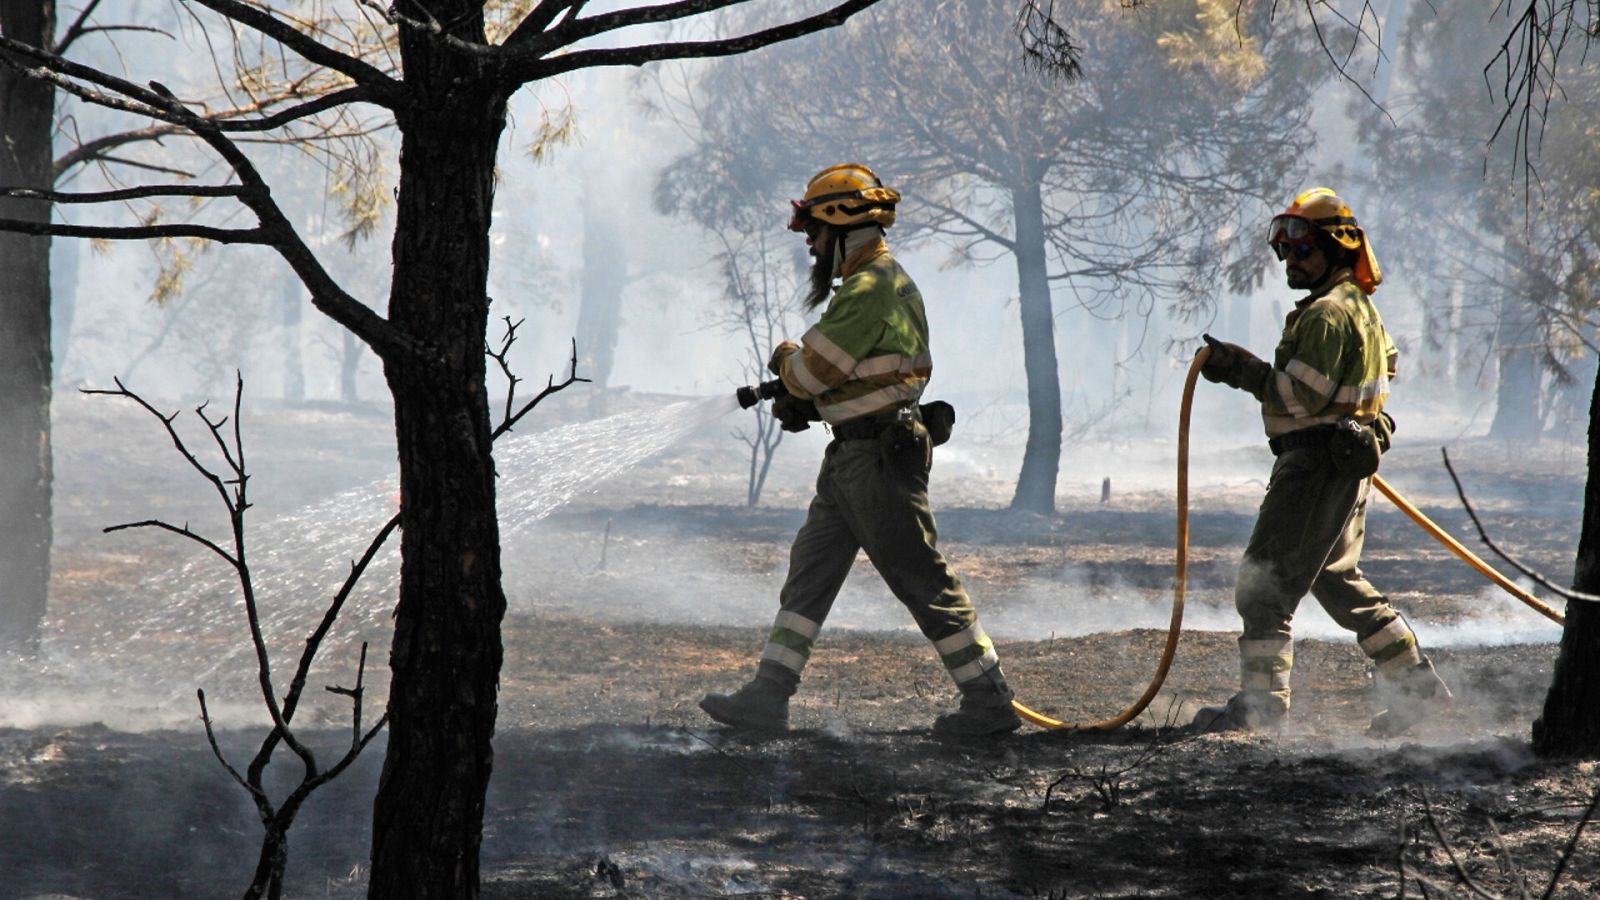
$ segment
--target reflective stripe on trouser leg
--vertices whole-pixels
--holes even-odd
[[[776,664],[792,672],[797,676],[802,673],[821,627],[820,623],[814,622],[790,611],[780,611],[777,615],[761,657],[762,661]]]
[[[1421,664],[1422,658],[1415,634],[1402,617],[1397,615],[1378,631],[1360,639],[1359,644],[1364,654],[1372,661],[1377,672],[1384,677],[1393,678]]]
[[[991,641],[979,624],[975,623],[957,633],[934,642],[934,646],[955,683],[959,686],[978,680],[988,671],[998,666],[999,661]]]
[[[1269,706],[1277,706],[1286,710],[1289,704],[1291,676],[1293,664],[1293,641],[1289,638],[1249,639],[1241,638],[1239,642],[1240,653],[1241,691],[1265,700],[1270,697]]]

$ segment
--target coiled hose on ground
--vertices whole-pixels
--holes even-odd
[[[1071,723],[1052,717],[1013,699],[1013,706],[1022,718],[1043,728],[1108,731],[1121,727],[1139,715],[1157,695],[1170,669],[1180,637],[1186,588],[1189,529],[1188,516],[1188,473],[1189,433],[1193,394],[1199,373],[1211,351],[1208,346],[1197,351],[1186,376],[1181,403],[1178,439],[1176,508],[1177,512],[1176,559],[1173,602],[1167,638],[1153,679],[1142,695],[1131,705],[1116,716],[1096,722]],[[1371,484],[1426,532],[1491,581],[1546,617],[1558,623],[1564,623],[1564,615],[1541,601],[1496,570],[1437,525],[1378,475],[1373,474]]]

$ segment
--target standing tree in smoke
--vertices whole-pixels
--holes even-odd
[[[596,387],[590,394],[590,415],[603,416],[606,411],[606,393],[614,365],[616,347],[622,322],[622,300],[628,276],[627,262],[618,219],[622,212],[612,200],[612,192],[599,185],[583,192],[583,237],[580,303],[577,326],[577,340],[584,351],[586,370],[592,373]]]
[[[838,25],[876,0],[848,0],[804,18],[764,3],[772,21],[730,38],[614,46],[614,34],[630,27],[685,19],[739,0],[694,0],[587,14],[583,0],[549,0],[508,10],[479,0],[443,0],[366,12],[398,45],[399,70],[389,73],[301,30],[289,12],[238,0],[194,0],[239,31],[340,78],[343,88],[272,114],[218,122],[205,118],[159,82],[127,79],[63,58],[46,43],[0,37],[0,64],[12,72],[43,78],[89,102],[177,126],[209,147],[225,176],[208,184],[156,183],[98,195],[77,196],[8,187],[4,193],[60,202],[150,198],[226,198],[245,208],[205,221],[89,226],[7,217],[0,228],[29,234],[124,239],[183,237],[271,246],[295,270],[317,309],[361,338],[382,362],[394,400],[401,498],[402,558],[391,667],[389,744],[374,810],[371,897],[476,897],[485,794],[490,775],[504,608],[484,352],[488,310],[489,231],[499,146],[511,96],[523,86],[587,67],[642,64],[663,59],[738,54]],[[239,136],[272,131],[361,103],[387,110],[401,136],[391,283],[385,316],[337,284],[280,206]]]
[[[1282,28],[1271,42],[1240,38],[1232,30],[1234,4],[1212,0],[1164,4],[1132,17],[1096,0],[1051,4],[1055,15],[1072,18],[1084,69],[1080,79],[1052,82],[1023,65],[1011,19],[970,0],[909,0],[891,13],[918,21],[916,35],[866,16],[817,45],[786,49],[784,64],[737,59],[721,63],[696,87],[703,138],[677,171],[718,172],[714,156],[732,147],[758,161],[774,184],[801,181],[819,159],[852,159],[873,165],[906,196],[897,225],[901,241],[936,241],[950,247],[956,264],[983,264],[1009,255],[1015,264],[1029,415],[1027,444],[1011,507],[1053,514],[1064,437],[1056,296],[1063,294],[1096,319],[1150,313],[1158,300],[1195,312],[1206,307],[1227,281],[1239,288],[1260,274],[1256,224],[1309,146],[1307,98],[1315,80],[1305,33]],[[708,176],[682,189],[716,194],[724,185]]]
[[[1567,67],[1541,138],[1540,183],[1534,196],[1525,195],[1518,146],[1509,140],[1486,144],[1504,109],[1483,96],[1481,63],[1506,39],[1504,23],[1468,9],[1416,6],[1407,22],[1389,25],[1405,31],[1389,106],[1400,122],[1392,125],[1388,112],[1363,103],[1360,134],[1373,167],[1369,177],[1376,192],[1388,200],[1394,272],[1432,273],[1420,290],[1429,318],[1449,330],[1458,353],[1435,368],[1478,372],[1478,385],[1496,394],[1490,437],[1515,442],[1538,441],[1563,395],[1584,395],[1586,384],[1570,390],[1595,354],[1595,263],[1600,227],[1591,190],[1600,156],[1584,112],[1600,99],[1600,65],[1591,60]]]

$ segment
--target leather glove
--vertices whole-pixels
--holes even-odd
[[[767,367],[771,374],[781,377],[782,363],[786,358],[799,350],[799,346],[793,341],[784,340],[772,352]]]
[[[773,399],[771,409],[772,415],[778,419],[782,430],[790,432],[800,432],[808,429],[810,421],[819,421],[821,417],[812,401],[796,398],[787,392]]]
[[[1235,388],[1247,391],[1259,399],[1271,372],[1271,366],[1246,349],[1238,345],[1217,340],[1208,334],[1201,335],[1211,351],[1201,370],[1201,375],[1213,383],[1223,383]]]

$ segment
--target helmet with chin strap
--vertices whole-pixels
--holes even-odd
[[[1368,238],[1348,206],[1328,187],[1316,187],[1298,195],[1284,212],[1273,218],[1269,226],[1268,243],[1282,256],[1284,247],[1313,242],[1319,234],[1346,250],[1355,252],[1353,271],[1356,283],[1367,294],[1373,293],[1382,281],[1382,273]]]
[[[895,206],[901,198],[900,193],[892,188],[885,187],[872,170],[861,164],[847,163],[823,169],[809,181],[802,199],[791,201],[792,211],[789,227],[791,231],[804,231],[808,223],[814,222],[828,225],[843,231],[874,225],[886,229],[893,226],[895,219]]]

